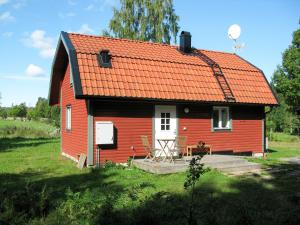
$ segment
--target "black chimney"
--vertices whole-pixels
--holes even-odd
[[[192,52],[191,51],[191,36],[190,32],[184,31],[182,31],[180,37],[180,50],[186,53]]]

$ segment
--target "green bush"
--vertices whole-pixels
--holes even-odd
[[[27,183],[25,187],[21,190],[8,194],[8,190],[0,190],[0,224],[14,224],[18,225],[21,224],[25,224],[32,219],[39,217],[40,218],[46,217],[48,215],[50,208],[51,191],[45,186],[41,189],[29,183]]]

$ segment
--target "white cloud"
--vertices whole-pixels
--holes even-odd
[[[8,11],[5,12],[1,14],[0,15],[0,22],[7,22],[15,20],[15,17],[11,15],[12,14]]]
[[[55,52],[54,43],[54,39],[45,35],[47,33],[43,30],[35,30],[30,34],[28,38],[24,40],[24,42],[27,46],[35,48],[39,50],[39,53],[41,57],[46,58],[50,58],[54,56]]]
[[[38,66],[33,64],[29,64],[26,69],[25,72],[26,75],[30,77],[37,77],[44,76],[45,74],[45,72],[42,68]]]
[[[68,0],[68,4],[73,6],[78,4],[77,3],[75,0],[74,0]]]
[[[89,34],[94,32],[94,30],[87,24],[82,24],[80,28],[78,28],[80,29],[76,31],[76,33]]]
[[[62,19],[69,18],[67,17],[72,17],[76,16],[76,13],[72,12],[64,13],[59,12],[61,13],[58,13],[58,16]]]
[[[5,4],[9,2],[8,0],[0,0],[0,6]]]
[[[91,4],[89,5],[85,8],[87,11],[90,11],[94,9],[95,8],[94,4]]]
[[[95,2],[90,4],[84,9],[88,11],[102,12],[107,8],[111,8],[117,6],[117,0],[96,0],[92,1]]]
[[[26,0],[18,0],[14,3],[16,4],[13,4],[13,8],[18,9],[19,9],[26,5]]]
[[[12,32],[4,32],[3,31],[2,36],[7,38],[11,37],[14,33]]]

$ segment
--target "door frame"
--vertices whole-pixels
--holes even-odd
[[[156,106],[174,106],[175,108],[176,124],[177,133],[176,134],[178,137],[179,133],[179,119],[178,106],[175,104],[155,104],[153,105],[152,122],[152,147],[155,148],[155,144],[156,138],[155,133],[156,125],[155,127]]]

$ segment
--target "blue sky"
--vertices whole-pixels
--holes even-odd
[[[118,6],[118,0],[88,0],[84,1],[74,0],[53,0],[49,1],[33,0],[0,0],[0,90],[2,97],[2,106],[8,106],[25,102],[30,106],[34,106],[39,96],[47,97],[48,93],[50,71],[53,57],[60,31],[68,31],[93,34],[98,35],[106,28],[112,15],[112,6]],[[175,10],[180,17],[180,23],[181,30],[191,31],[192,37],[192,46],[199,48],[233,52],[233,43],[227,36],[228,27],[232,24],[239,24],[242,30],[239,42],[245,43],[245,47],[238,54],[253,63],[264,71],[269,80],[277,65],[281,63],[281,54],[291,42],[293,30],[299,29],[300,1],[295,0],[269,1],[238,1],[234,0],[226,1],[174,0]]]

